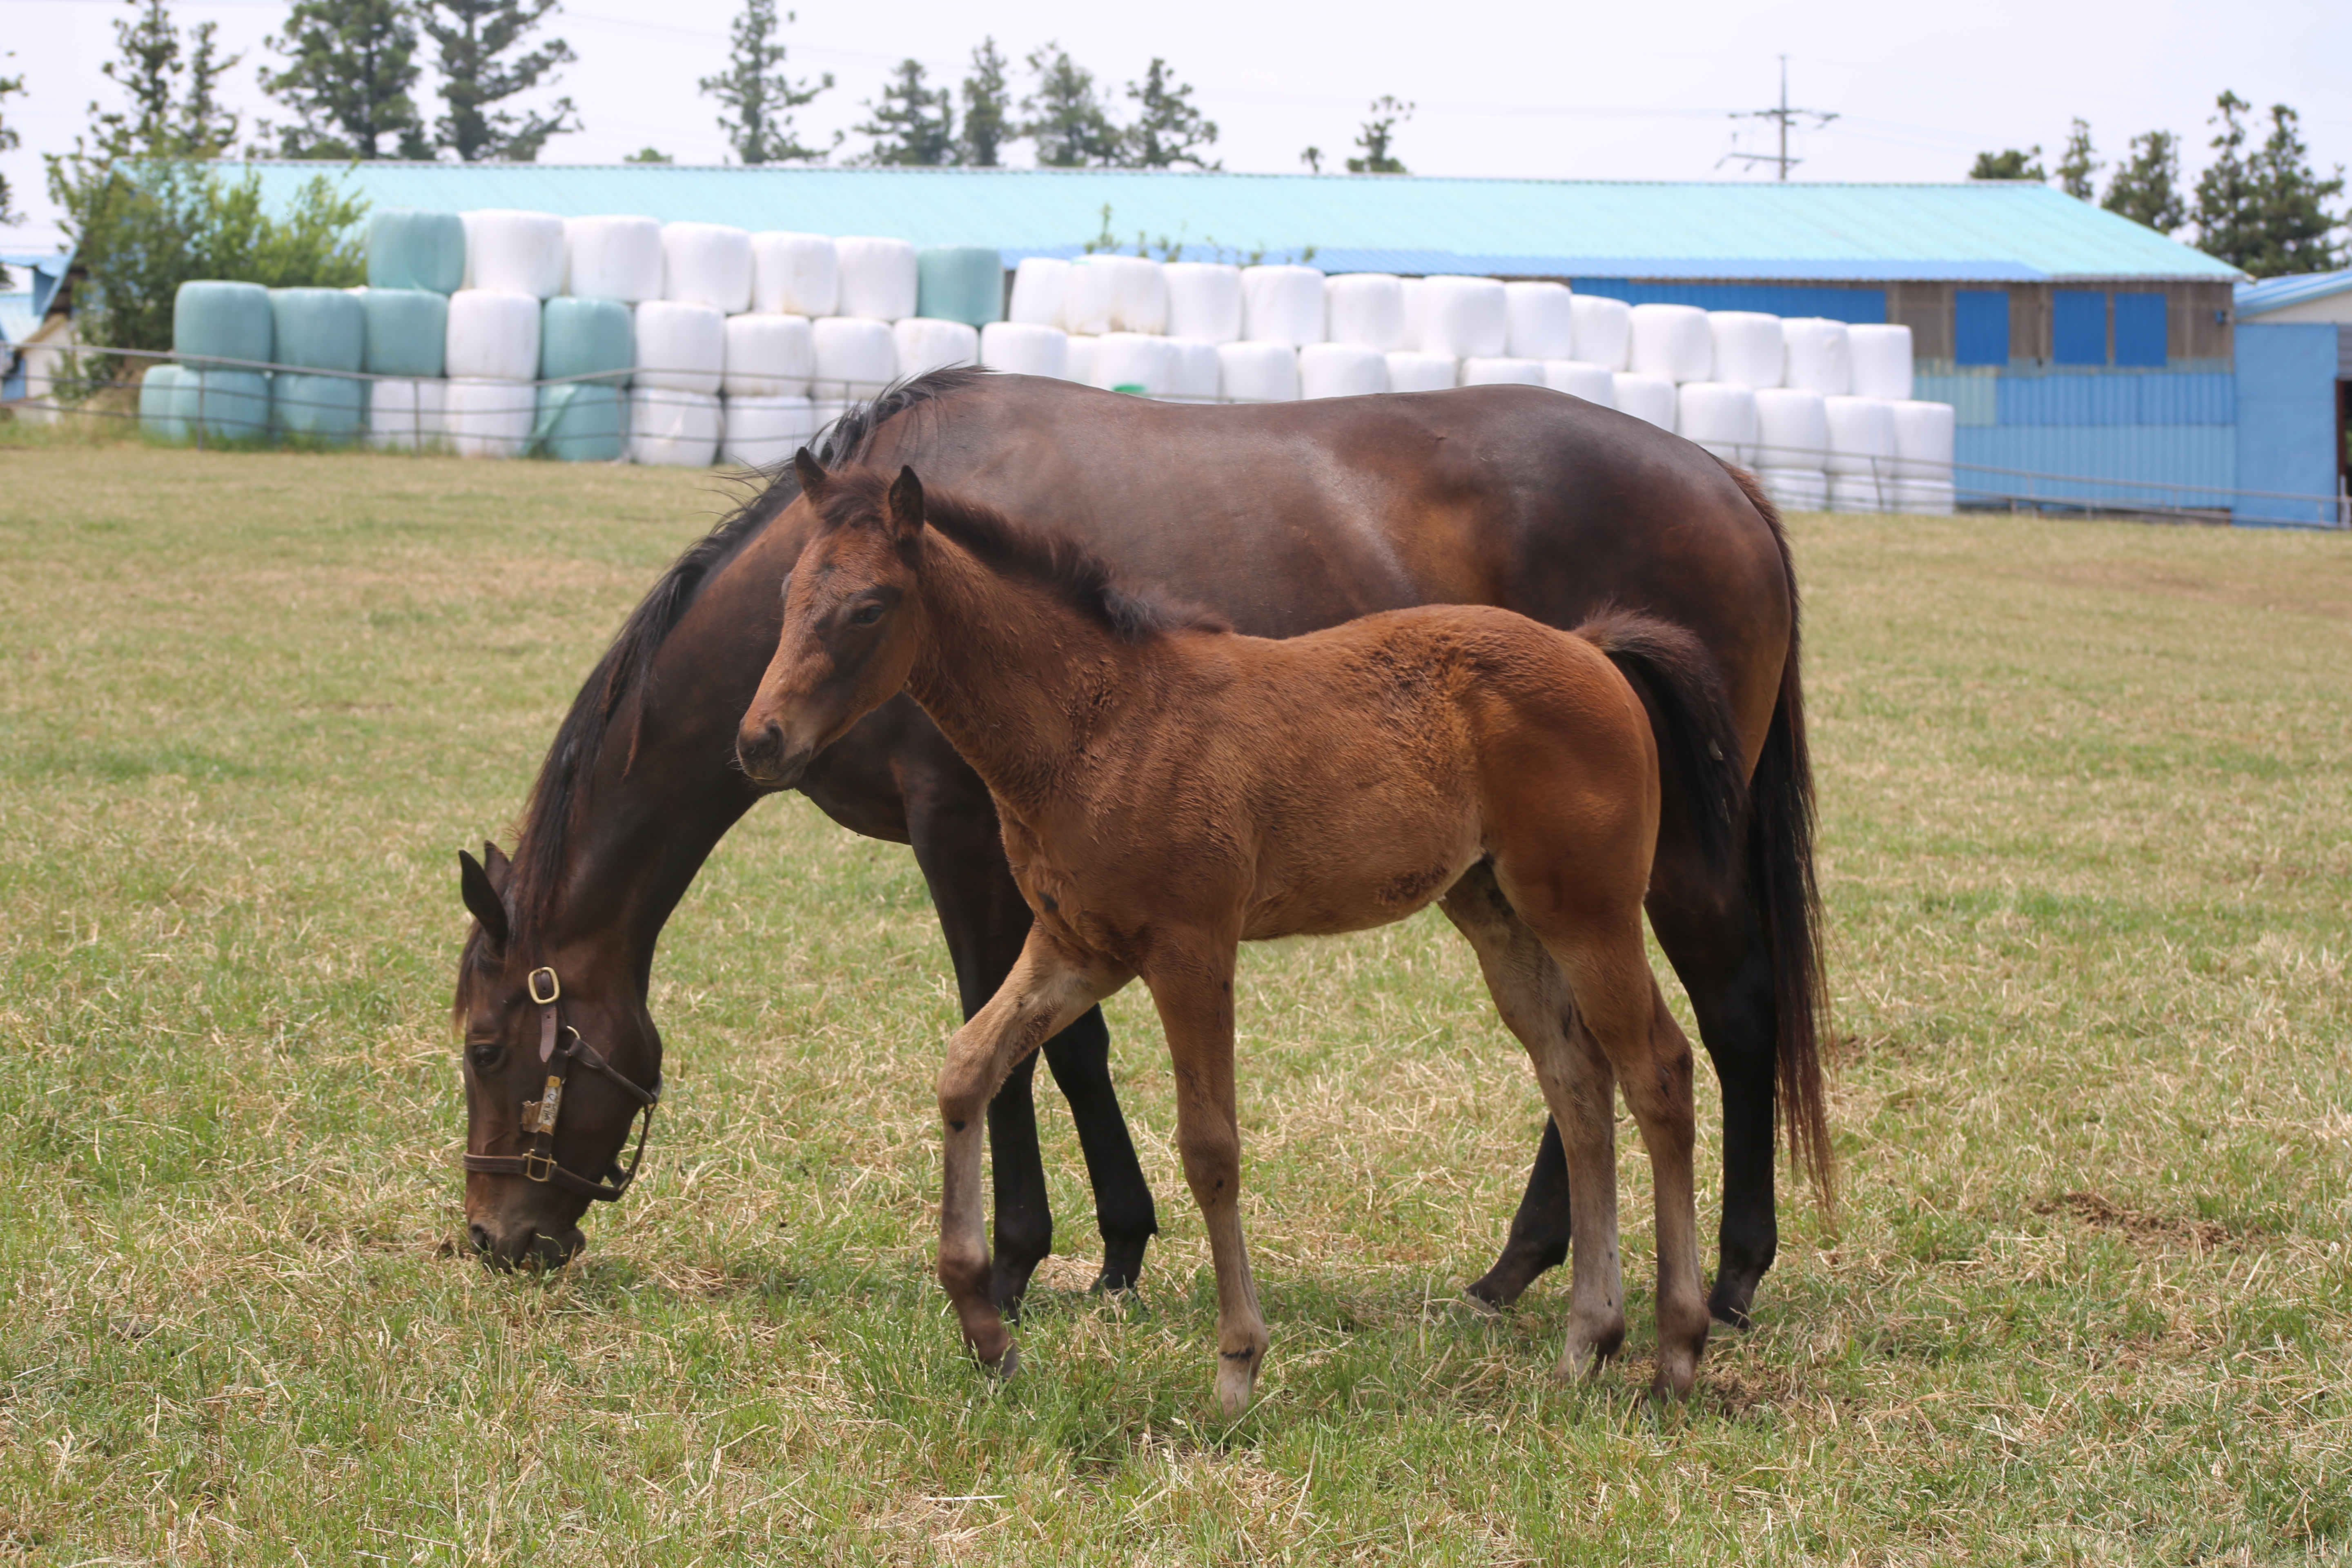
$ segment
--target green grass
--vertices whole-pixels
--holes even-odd
[[[2352,546],[2342,539],[1992,519],[1799,519],[1838,1023],[1833,1110],[1844,1199],[1833,1227],[1794,1189],[1754,1332],[1717,1334],[1691,1406],[1651,1412],[1647,1171],[1624,1136],[1631,1360],[1584,1386],[1553,1386],[1565,1286],[1555,1275],[1500,1320],[1455,1303],[1501,1238],[1541,1117],[1529,1076],[1442,921],[1247,954],[1241,1020],[1248,1225],[1274,1342],[1262,1402],[1236,1424],[1215,1419],[1206,1247],[1174,1163],[1169,1073],[1139,991],[1113,1004],[1116,1063],[1167,1229],[1132,1301],[1084,1295],[1096,1238],[1066,1111],[1044,1097],[1061,1243],[1024,1326],[1024,1376],[1000,1390],[963,1358],[929,1268],[937,1154],[929,1082],[955,1008],[941,949],[908,853],[840,832],[794,796],[763,806],[728,839],[674,920],[656,975],[671,1092],[639,1191],[590,1220],[591,1251],[554,1279],[494,1277],[458,1254],[460,1103],[447,1002],[462,931],[451,851],[504,829],[575,682],[659,565],[727,502],[709,475],[432,459],[205,454],[49,440],[0,454],[0,1554],[41,1562],[2288,1562],[2352,1555]],[[1714,1226],[1717,1109],[1703,1074],[1702,1224]]]

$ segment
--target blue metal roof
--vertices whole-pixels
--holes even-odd
[[[2237,285],[2234,293],[2235,311],[2242,319],[2328,297],[2352,289],[2352,270],[2277,278]]]
[[[2104,279],[2237,281],[2239,271],[2150,229],[2040,184],[2021,182],[1874,185],[1758,183],[1635,183],[1097,170],[865,169],[618,165],[256,163],[268,203],[281,207],[300,184],[320,174],[384,207],[520,207],[572,216],[620,213],[832,234],[885,234],[923,244],[991,244],[1010,258],[1072,254],[1105,226],[1122,243],[1179,241],[1191,258],[1290,257],[1314,247],[1313,262],[1329,271],[1372,269],[1692,279],[2060,281]]]

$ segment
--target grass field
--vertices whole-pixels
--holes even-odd
[[[1800,518],[1839,1040],[1832,1105],[1844,1199],[1833,1223],[1787,1189],[1782,1251],[1748,1334],[1718,1331],[1692,1405],[1651,1412],[1647,1173],[1624,1126],[1631,1361],[1577,1388],[1552,1385],[1566,1285],[1554,1275],[1499,1320],[1456,1304],[1501,1237],[1541,1121],[1530,1077],[1442,920],[1245,955],[1241,1051],[1249,1231],[1274,1343],[1261,1402],[1237,1424],[1215,1419],[1206,1247],[1176,1167],[1167,1065],[1139,989],[1113,1004],[1116,1063],[1166,1226],[1134,1300],[1087,1297],[1092,1218],[1066,1112],[1045,1096],[1060,1243],[1023,1329],[1024,1376],[1000,1390],[968,1363],[929,1272],[937,1142],[929,1085],[954,996],[908,853],[845,835],[793,796],[761,808],[725,843],[674,921],[655,978],[671,1091],[639,1191],[591,1220],[586,1258],[552,1279],[492,1276],[457,1251],[462,1118],[447,1003],[462,930],[452,851],[504,830],[577,679],[657,568],[727,502],[710,475],[394,458],[196,455],[68,443],[0,447],[0,1555],[43,1563],[1433,1562],[2257,1563],[2352,1556],[2352,541],[2005,519]],[[1715,1225],[1714,1084],[1702,1073],[1702,1225]]]

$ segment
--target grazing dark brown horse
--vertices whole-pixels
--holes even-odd
[[[1443,897],[1478,945],[1496,1002],[1529,1052],[1571,1167],[1574,1284],[1563,1377],[1612,1354],[1625,1333],[1617,1258],[1612,1079],[1625,1089],[1655,1173],[1660,1352],[1654,1393],[1686,1394],[1706,1335],[1693,1196],[1691,1051],[1647,967],[1643,917],[1659,816],[1659,757],[1647,712],[1610,652],[1642,666],[1695,772],[1724,857],[1744,784],[1719,684],[1694,637],[1657,622],[1608,615],[1569,634],[1492,606],[1427,606],[1377,614],[1289,640],[1254,639],[1202,618],[1181,619],[1120,584],[1100,558],[921,484],[910,467],[892,484],[870,468],[824,472],[804,449],[794,463],[822,525],[788,579],[778,650],[740,724],[737,753],[754,781],[785,789],[862,717],[902,691],[911,695],[991,788],[1013,869],[1034,919],[1012,974],[951,1041],[938,1080],[945,1150],[938,1269],[972,1350],[1008,1374],[1018,1358],[995,1304],[980,1198],[982,1112],[1017,1061],[1136,977],[1150,988],[1173,1060],[1181,1161],[1207,1226],[1219,1289],[1219,1402],[1229,1417],[1247,1405],[1268,1344],[1242,1236],[1234,1052],[1235,957],[1240,942],[1365,930],[1402,920]]]
[[[1825,1170],[1817,1038],[1811,817],[1793,575],[1777,518],[1754,487],[1696,447],[1639,421],[1539,388],[1501,387],[1259,406],[1202,407],[1156,403],[1047,380],[956,370],[911,382],[834,427],[824,458],[918,466],[938,484],[1087,545],[1131,580],[1214,609],[1254,636],[1289,637],[1375,611],[1433,603],[1492,604],[1569,627],[1612,602],[1687,629],[1723,674],[1750,782],[1739,855],[1728,871],[1697,853],[1690,809],[1668,779],[1648,908],[1654,931],[1686,990],[1724,1092],[1724,1204],[1714,1312],[1739,1322],[1775,1250],[1773,1142],[1776,1103],[1807,1163]],[[641,1089],[659,1079],[662,1043],[645,1003],[659,931],[716,842],[764,794],[734,763],[734,728],[775,646],[782,583],[814,525],[789,468],[675,563],[625,625],[563,720],[533,789],[513,865],[489,856],[463,879],[478,924],[458,972],[472,1154],[519,1159],[534,1147],[519,1110],[543,1099],[542,1012],[528,996],[529,972],[546,965],[562,987],[563,1026]],[[814,763],[798,789],[844,826],[911,846],[940,918],[967,1016],[994,992],[1020,952],[1031,918],[1008,872],[988,791],[910,700],[883,705]],[[1103,1019],[1091,1008],[1043,1051],[1068,1100],[1096,1195],[1107,1286],[1132,1281],[1156,1222],[1110,1079]],[[1029,1058],[988,1110],[995,1190],[995,1300],[1013,1304],[1053,1240],[1028,1079]],[[478,1171],[467,1177],[467,1215],[477,1244],[495,1261],[568,1257],[591,1199],[572,1184]],[[1570,1184],[1556,1129],[1548,1128],[1507,1244],[1473,1294],[1505,1303],[1568,1253]],[[623,1149],[638,1101],[599,1073],[573,1072],[551,1152],[575,1175],[602,1179]]]

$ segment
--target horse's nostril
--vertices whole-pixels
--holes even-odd
[[[491,1250],[491,1238],[486,1227],[478,1222],[468,1226],[468,1232],[471,1242],[477,1251],[487,1253]]]

